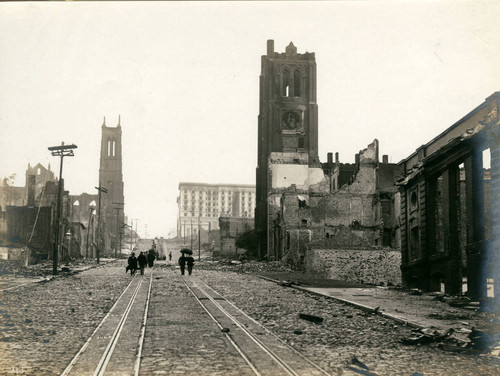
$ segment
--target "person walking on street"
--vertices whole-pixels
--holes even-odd
[[[178,261],[179,265],[180,265],[181,275],[184,275],[185,273],[186,258],[183,253]]]
[[[155,254],[155,250],[152,248],[151,248],[148,253],[147,256],[147,263],[150,268],[152,268],[154,264],[154,261],[156,257]]]
[[[172,259],[172,253],[170,250],[169,255],[169,261],[173,260]]]
[[[194,258],[192,256],[188,256],[187,258],[186,256],[186,261],[188,269],[188,274],[191,276],[194,263]]]
[[[135,274],[137,267],[137,258],[136,258],[134,253],[132,252],[131,256],[128,259],[128,265],[126,271],[130,270],[131,272],[131,276],[135,275]]]
[[[140,274],[143,275],[144,275],[144,271],[145,267],[147,264],[147,259],[143,252],[140,252],[140,254],[137,259],[139,266],[140,270]]]

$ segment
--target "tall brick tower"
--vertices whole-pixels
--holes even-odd
[[[99,181],[100,185],[108,190],[108,194],[102,194],[101,199],[101,210],[102,218],[105,222],[105,228],[112,236],[115,241],[111,245],[114,249],[117,245],[115,237],[117,225],[117,213],[113,208],[118,207],[123,208],[123,205],[113,204],[114,203],[124,203],[124,187],[122,171],[122,142],[121,144],[122,133],[119,116],[117,127],[106,127],[106,118],[104,118],[102,129]],[[124,217],[123,209],[119,213],[118,222],[122,224]]]
[[[267,55],[262,56],[261,63],[260,88],[260,100],[258,122],[258,163],[256,171],[256,202],[255,227],[260,236],[260,255],[264,254],[267,247],[267,240],[269,216],[268,200],[272,187],[270,164],[271,153],[282,153],[288,163],[307,164],[311,167],[319,167],[318,148],[318,107],[316,101],[316,65],[314,53],[299,54],[296,47],[291,42],[286,48],[284,53],[274,52],[274,40],[267,40]]]

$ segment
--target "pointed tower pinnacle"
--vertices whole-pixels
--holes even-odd
[[[104,116],[102,127],[106,127],[106,117]]]
[[[118,122],[118,123],[117,127],[121,127],[121,115],[119,115]]]

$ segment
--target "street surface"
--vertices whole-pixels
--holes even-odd
[[[287,288],[254,276],[195,264],[193,275],[181,277],[175,265],[180,249],[174,248],[172,261],[160,261],[142,277],[125,274],[126,260],[119,260],[69,276],[61,276],[45,282],[23,284],[0,293],[2,340],[0,344],[0,375],[218,375],[360,375],[500,375],[500,364],[496,358],[467,352],[445,352],[433,344],[413,346],[401,343],[401,339],[410,336],[413,329],[388,318],[300,290]],[[320,324],[299,318],[300,313],[324,318]],[[143,241],[138,248],[146,250],[152,243]]]

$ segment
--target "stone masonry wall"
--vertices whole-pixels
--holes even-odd
[[[401,255],[400,251],[391,249],[377,250],[324,250],[314,249],[312,250],[307,250],[305,256],[305,266],[307,274],[312,274],[326,278],[379,285],[388,285],[401,286],[401,273],[400,269],[401,261]]]

